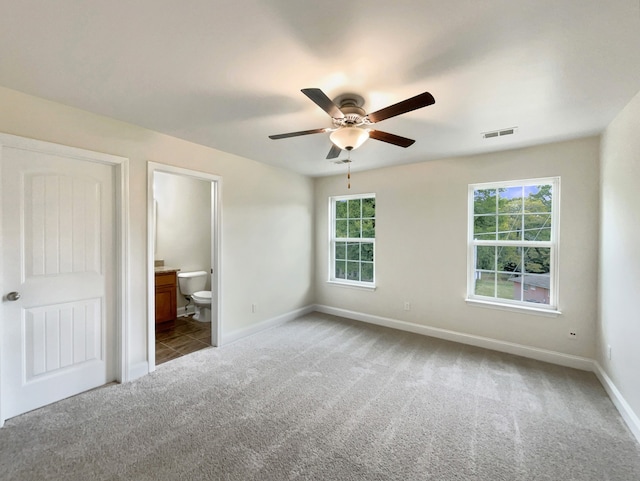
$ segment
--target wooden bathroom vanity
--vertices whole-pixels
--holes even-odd
[[[177,317],[177,273],[179,269],[164,267],[155,267],[155,319],[156,325],[167,322],[174,321]]]

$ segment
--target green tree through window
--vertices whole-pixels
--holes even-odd
[[[557,305],[556,285],[554,261],[557,255],[557,223],[556,218],[559,188],[559,177],[526,181],[474,185],[470,185],[469,298],[493,299],[508,303],[538,305],[553,307]]]

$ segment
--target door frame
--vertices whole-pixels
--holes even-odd
[[[222,339],[222,318],[221,277],[222,269],[221,258],[222,196],[222,177],[214,174],[149,161],[147,165],[147,286],[148,340],[148,358],[149,372],[154,371],[156,366],[155,359],[155,272],[154,265],[156,220],[154,215],[155,209],[153,185],[155,172],[179,175],[211,182],[211,267],[213,271],[211,275],[212,302],[211,309],[212,335],[211,342],[213,347],[220,347]]]
[[[121,383],[129,381],[129,352],[128,335],[129,331],[128,300],[129,240],[129,159],[118,156],[75,147],[8,134],[0,133],[0,162],[2,158],[2,151],[4,147],[15,148],[73,158],[81,161],[99,163],[109,165],[114,169],[114,196],[115,234],[116,242],[113,268],[116,282],[114,305],[115,321],[115,336],[113,350],[113,354],[115,358],[115,373],[116,381]],[[0,342],[0,392],[4,391],[2,387],[3,383],[2,346]],[[3,399],[0,394],[0,428],[4,425]],[[0,275],[0,291],[3,297],[3,303],[6,290]],[[4,205],[0,202],[0,227],[2,223]],[[0,272],[4,272],[3,259],[0,255]],[[3,323],[0,317],[0,336],[3,336]],[[0,252],[3,247],[3,239],[0,235]]]

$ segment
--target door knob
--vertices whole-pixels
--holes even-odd
[[[14,291],[9,293],[8,293],[6,297],[9,301],[17,301],[21,297],[19,292]]]

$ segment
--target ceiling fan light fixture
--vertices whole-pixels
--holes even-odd
[[[369,137],[369,132],[368,130],[356,127],[345,126],[338,129],[330,134],[330,140],[338,147],[343,150],[351,150],[356,149],[364,143]]]

